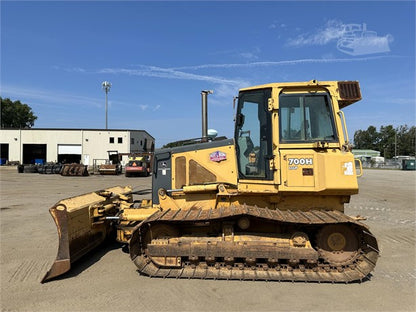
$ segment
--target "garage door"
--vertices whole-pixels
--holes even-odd
[[[82,151],[81,145],[69,145],[59,144],[58,147],[58,155],[64,154],[77,155],[81,155]]]
[[[79,163],[81,162],[81,158],[82,150],[81,145],[62,144],[58,144],[58,162],[61,163]]]
[[[29,164],[42,163],[46,162],[47,149],[47,145],[45,144],[23,144],[23,163],[25,164]]]

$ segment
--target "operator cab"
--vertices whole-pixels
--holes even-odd
[[[239,92],[235,128],[235,137],[239,179],[250,179],[273,180],[273,168],[270,168],[270,161],[274,158],[273,151],[276,147],[283,148],[302,148],[311,149],[319,147],[323,148],[340,147],[340,141],[336,126],[333,106],[329,92],[323,87],[314,88],[309,87],[295,89],[280,87],[278,98],[278,110],[274,110],[279,118],[272,117],[273,109],[270,109],[270,100],[272,96],[272,88],[264,88],[245,90]]]

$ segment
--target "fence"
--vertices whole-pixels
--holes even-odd
[[[363,168],[371,168],[390,169],[402,169],[402,162],[400,161],[389,159],[383,162],[369,161],[364,161],[362,162]]]

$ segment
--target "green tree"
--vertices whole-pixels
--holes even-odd
[[[397,149],[397,155],[404,155],[415,156],[416,144],[416,127],[414,126],[410,127],[410,128],[406,125],[397,128],[397,140],[398,144]]]
[[[360,149],[372,149],[372,150],[376,149],[379,142],[379,138],[380,134],[377,131],[376,127],[372,126],[369,126],[367,130],[359,130],[354,133],[354,142],[355,148]]]
[[[34,114],[31,108],[26,104],[24,104],[19,101],[12,101],[8,98],[4,99],[0,97],[1,115],[1,128],[29,128],[33,127],[34,123],[37,118]]]
[[[389,159],[391,159],[394,155],[395,157],[397,140],[396,135],[396,131],[391,124],[387,126],[382,126],[380,127],[379,136],[380,139],[378,143],[378,148],[377,150],[381,152],[381,156],[382,156]]]

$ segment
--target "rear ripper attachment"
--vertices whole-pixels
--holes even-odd
[[[107,219],[106,216],[113,216],[123,208],[132,206],[132,201],[131,188],[117,186],[110,188],[62,200],[50,208],[50,212],[56,224],[59,238],[58,254],[51,268],[44,277],[41,282],[45,282],[65,273],[70,270],[72,263],[98,246],[106,240],[112,230],[112,221]]]
[[[374,267],[378,257],[377,241],[365,225],[338,211],[319,211],[313,210],[306,212],[275,210],[244,205],[218,209],[172,210],[157,212],[139,225],[135,230],[130,241],[130,254],[140,273],[154,277],[196,278],[205,279],[266,280],[321,282],[347,282],[360,281],[367,277]]]

